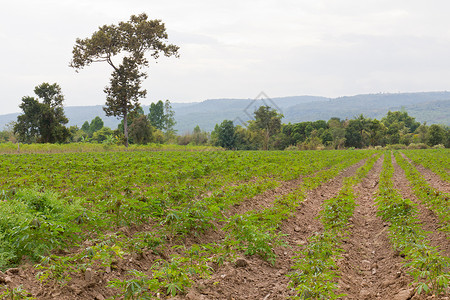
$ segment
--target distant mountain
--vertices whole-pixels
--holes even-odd
[[[254,112],[260,105],[267,105],[277,109],[284,115],[283,123],[292,123],[319,120],[327,120],[332,117],[347,118],[353,118],[361,114],[367,117],[380,119],[389,111],[403,110],[420,122],[430,124],[442,124],[450,126],[450,92],[421,92],[423,93],[370,94],[332,98],[309,96],[298,96],[256,100],[250,99],[214,99],[191,103],[172,103],[177,123],[175,128],[179,133],[190,132],[198,124],[204,131],[212,131],[216,123],[221,123],[224,119],[232,120],[237,124],[244,123],[252,118]],[[69,126],[76,125],[80,127],[86,121],[90,121],[98,115],[102,118],[107,127],[116,128],[120,120],[113,117],[106,117],[101,105],[96,106],[73,106],[65,107],[65,112],[69,120]],[[0,129],[4,127],[7,123],[16,120],[19,113],[0,115]],[[145,114],[149,113],[149,106],[143,106]]]

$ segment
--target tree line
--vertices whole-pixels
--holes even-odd
[[[424,148],[436,146],[445,147],[450,147],[450,127],[434,124],[429,126],[416,121],[414,117],[409,116],[406,111],[390,111],[380,120],[368,118],[362,115],[351,119],[332,118],[327,121],[323,120],[284,124],[281,122],[283,115],[268,106],[261,106],[254,112],[254,119],[247,122],[246,126],[236,125],[230,120],[224,120],[221,124],[217,124],[211,135],[211,144],[229,149],[244,150],[274,150],[293,149],[306,150],[329,149],[383,147],[389,145],[401,145],[419,148]]]

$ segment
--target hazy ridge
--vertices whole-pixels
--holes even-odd
[[[214,99],[191,103],[172,103],[177,123],[175,129],[180,133],[191,131],[198,124],[204,131],[210,131],[214,129],[215,124],[219,123],[226,119],[233,120],[237,125],[249,120],[256,108],[262,105],[268,105],[281,111],[284,116],[283,123],[292,123],[319,120],[327,120],[334,116],[342,119],[354,117],[361,114],[367,117],[380,119],[390,110],[405,110],[418,121],[430,124],[441,124],[450,126],[450,92],[440,92],[403,93],[391,94],[387,93],[369,94],[331,98],[312,96],[300,96],[268,98],[258,100],[248,99]],[[90,121],[96,116],[100,116],[107,127],[116,128],[119,120],[113,117],[106,117],[101,105],[95,106],[71,106],[65,107],[65,113],[69,120],[69,126],[76,125],[80,127],[86,121]],[[19,113],[0,115],[0,129],[10,122],[16,120]],[[142,105],[145,113],[149,111],[149,105]]]

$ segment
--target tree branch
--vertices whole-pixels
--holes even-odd
[[[114,64],[112,60],[110,55],[108,53],[106,60],[108,63],[108,64],[112,66],[116,72],[119,72],[119,70]]]

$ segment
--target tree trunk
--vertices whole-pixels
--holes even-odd
[[[125,112],[124,117],[124,130],[125,142],[125,146],[128,147],[128,131],[127,116],[127,112]]]
[[[268,150],[268,145],[270,136],[269,134],[269,130],[270,129],[266,128],[265,141],[264,149],[262,150]]]

